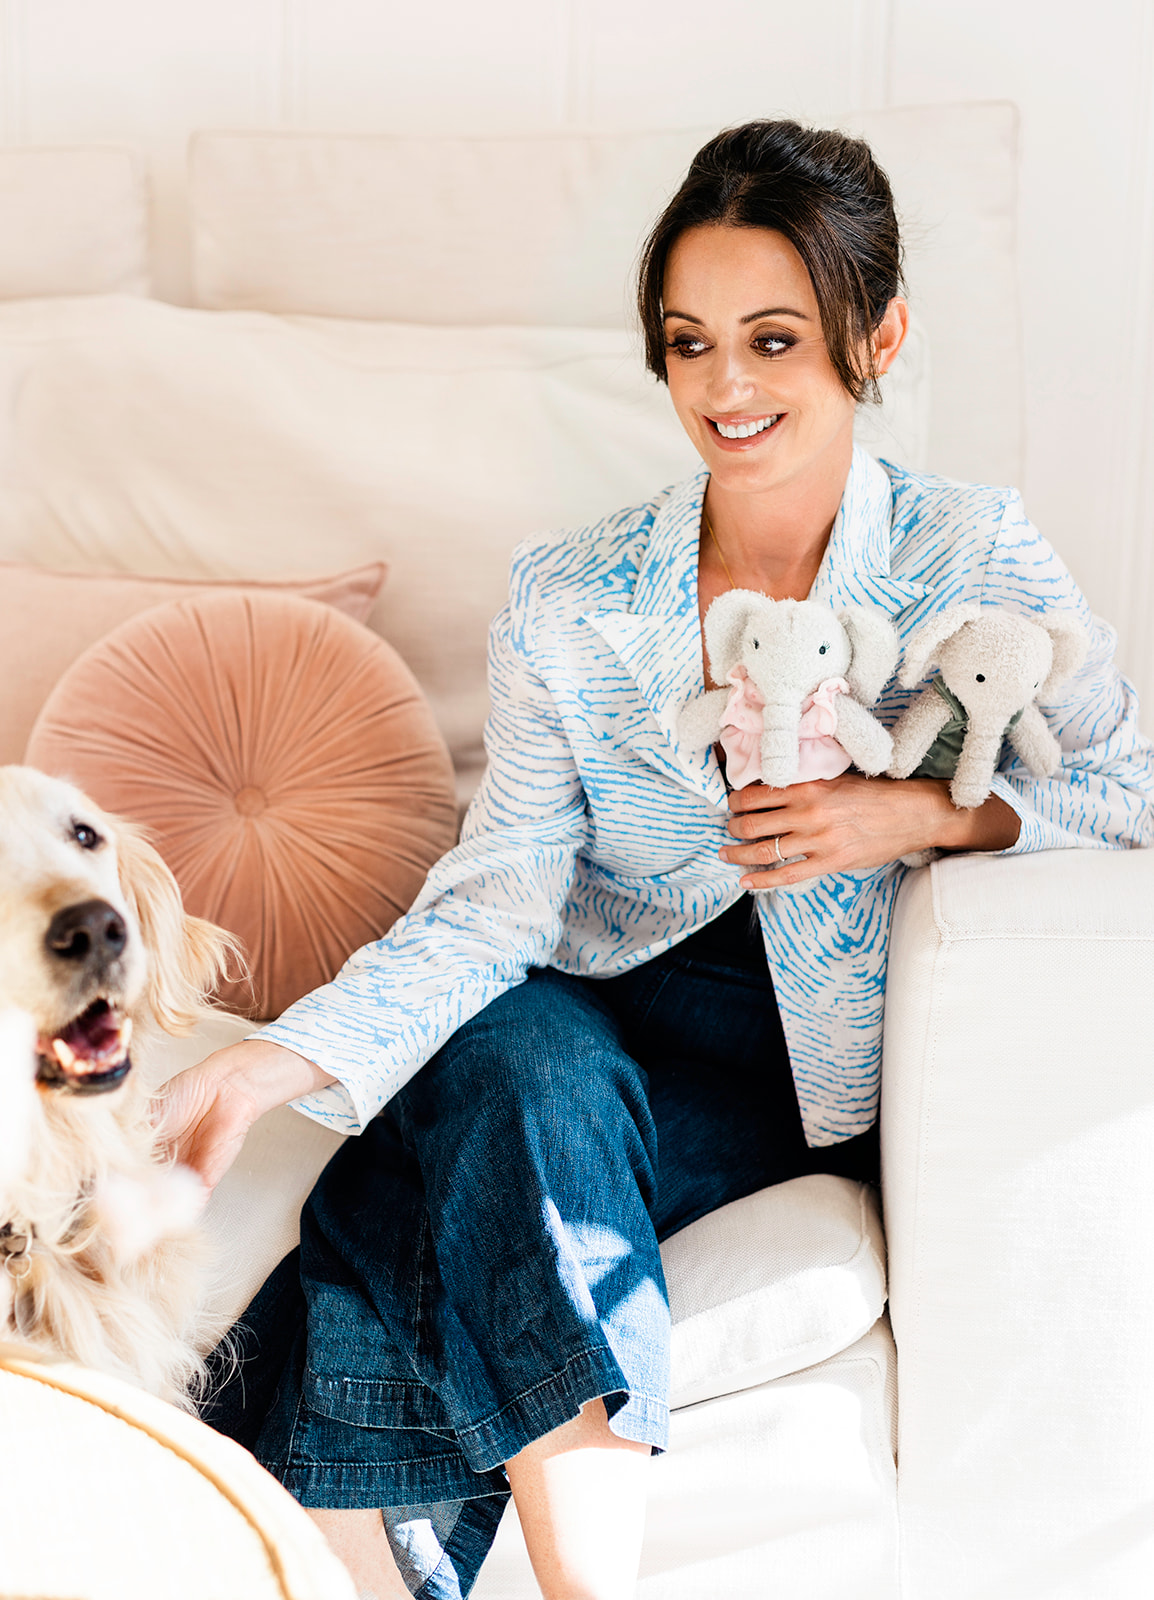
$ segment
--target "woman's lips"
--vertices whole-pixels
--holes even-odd
[[[732,452],[748,451],[776,433],[785,417],[785,411],[774,414],[762,414],[758,416],[739,417],[705,418],[712,440],[719,449]],[[756,431],[744,437],[728,438],[720,430],[723,425],[729,429],[755,427]]]

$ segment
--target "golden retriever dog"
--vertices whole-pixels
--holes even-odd
[[[186,1407],[204,1373],[196,1348],[200,1279],[195,1219],[201,1198],[198,1179],[166,1162],[150,1117],[150,1086],[132,1066],[131,1041],[191,1031],[236,945],[229,934],[185,913],[173,875],[137,829],[102,812],[73,786],[26,767],[0,767],[0,1085],[5,1133],[0,1138],[0,1336],[122,1377]]]

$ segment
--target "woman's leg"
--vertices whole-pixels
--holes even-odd
[[[468,1024],[399,1099],[398,1122],[420,1159],[440,1284],[468,1345],[486,1342],[491,1396],[459,1346],[452,1383],[460,1395],[471,1391],[470,1409],[491,1414],[474,1432],[473,1448],[504,1461],[537,1579],[547,1600],[622,1600],[634,1590],[643,1528],[648,1456],[665,1438],[668,1322],[659,1258],[649,1213],[655,1199],[653,1136],[643,1075],[622,1047],[618,1022],[590,984],[536,972],[522,989],[496,1003]],[[530,1350],[538,1379],[530,1389],[522,1363]],[[504,1341],[493,1341],[490,1326],[504,1330]]]
[[[644,1526],[650,1446],[617,1437],[610,1429],[603,1400],[586,1402],[579,1416],[526,1447],[506,1464],[510,1484],[534,1572],[545,1600],[629,1600],[634,1594]]]
[[[376,1509],[337,1509],[305,1508],[327,1540],[334,1553],[347,1569],[356,1587],[358,1600],[408,1600],[409,1593],[393,1558],[381,1513]]]
[[[431,1600],[467,1595],[509,1495],[504,1462],[521,1490],[533,1553],[552,1594],[601,1594],[601,1573],[574,1570],[569,1550],[627,1550],[625,1580],[632,1583],[640,1532],[640,1495],[622,1491],[599,1503],[584,1465],[611,1457],[610,1468],[643,1476],[645,1454],[664,1443],[667,1420],[668,1311],[652,1222],[655,1150],[642,1073],[621,1046],[617,1021],[581,981],[539,972],[471,1021],[328,1166],[304,1212],[300,1261],[286,1261],[251,1306],[238,1342],[257,1370],[228,1384],[212,1419],[247,1444],[339,1541],[362,1585],[394,1582],[371,1509],[386,1507],[386,1536],[409,1589]]]

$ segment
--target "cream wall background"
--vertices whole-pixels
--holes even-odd
[[[284,127],[357,132],[525,132],[567,127],[617,130],[727,123],[756,115],[789,114],[820,122],[855,108],[991,99],[1013,100],[1021,113],[1020,249],[1026,377],[1026,501],[1033,518],[1063,554],[1096,608],[1120,627],[1124,663],[1154,707],[1154,67],[1154,0],[1099,0],[1089,13],[1077,0],[731,0],[707,13],[698,0],[450,0],[423,6],[388,0],[11,0],[0,0],[0,139],[12,145],[124,140],[147,150],[154,174],[157,293],[178,302],[188,298],[187,242],[182,215],[185,140],[194,128]],[[998,384],[998,352],[973,327],[973,357]]]

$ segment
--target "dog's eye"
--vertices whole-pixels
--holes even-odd
[[[759,649],[759,641],[757,638],[753,638],[752,645],[755,650]]]
[[[89,851],[94,850],[103,843],[102,836],[91,826],[85,823],[74,820],[72,824],[72,837],[81,848]]]
[[[819,648],[818,654],[824,654],[828,652],[829,647],[827,643],[823,643]]]
[[[981,683],[986,681],[985,675],[979,672],[976,676],[976,681]]]

